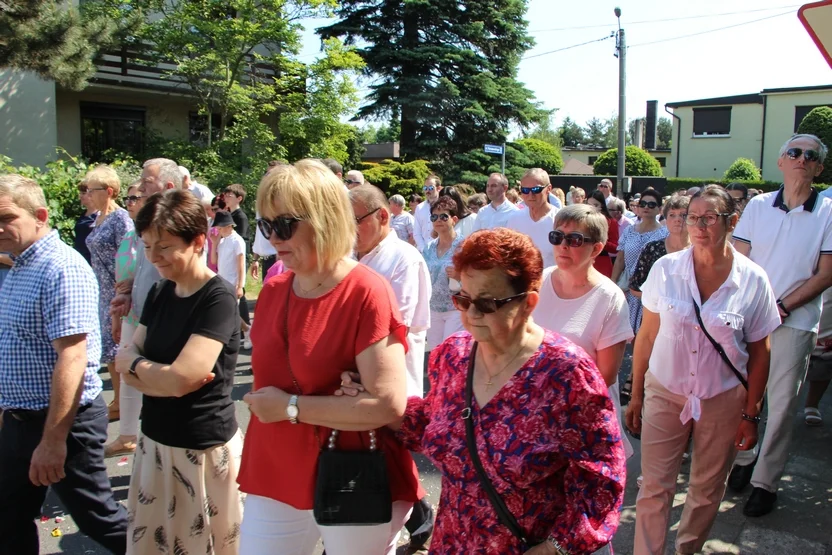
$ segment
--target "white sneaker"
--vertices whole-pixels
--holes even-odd
[[[252,343],[249,336],[246,336],[246,337],[243,342],[243,349],[250,350],[252,349]]]

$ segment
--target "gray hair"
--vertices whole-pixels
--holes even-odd
[[[531,168],[524,173],[523,178],[531,177],[537,181],[540,185],[545,186],[551,185],[551,184],[548,172],[547,172],[541,168]]]
[[[665,202],[662,209],[662,214],[666,220],[671,210],[687,209],[690,203],[691,197],[676,192]]]
[[[42,189],[35,180],[16,174],[0,175],[0,197],[9,197],[14,205],[22,209],[35,216],[38,209],[47,208],[47,205],[44,193]]]
[[[795,134],[788,139],[782,146],[779,152],[779,157],[784,156],[790,145],[793,142],[800,139],[806,139],[814,141],[818,145],[819,161],[822,164],[825,160],[828,153],[828,148],[817,136],[810,134]]]
[[[173,183],[175,189],[182,189],[183,176],[177,164],[172,160],[164,158],[154,158],[144,162],[143,167],[144,168],[155,166],[159,168],[158,178],[163,184]]]
[[[389,198],[389,204],[393,204],[402,207],[404,207],[405,203],[405,200],[403,196],[398,194],[395,194]]]
[[[377,209],[385,209],[388,213],[390,212],[388,200],[383,192],[377,187],[365,183],[364,185],[360,185],[350,189],[348,193],[351,202],[359,203],[363,205],[369,212]]]
[[[609,226],[606,217],[598,210],[587,204],[573,204],[558,210],[555,219],[555,228],[565,225],[570,223],[583,228],[592,241],[606,244],[608,238]]]
[[[626,203],[621,199],[616,197],[610,201],[608,205],[608,210],[610,207],[610,205],[614,206],[618,211],[619,209],[622,213],[627,210]]]
[[[495,172],[489,175],[489,179],[492,177],[496,176],[499,180],[499,184],[503,186],[503,187],[507,187],[509,186],[509,182],[507,177],[503,174],[498,172]]]
[[[477,193],[468,197],[467,202],[468,206],[474,205],[481,208],[488,204],[488,200],[487,196],[483,193]]]

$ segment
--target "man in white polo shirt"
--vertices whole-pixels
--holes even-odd
[[[424,362],[426,331],[430,326],[430,311],[431,281],[427,265],[422,255],[410,244],[400,239],[390,226],[390,207],[384,193],[375,186],[365,184],[350,189],[349,193],[357,223],[356,259],[389,280],[397,300],[404,324],[408,327],[408,351],[406,355],[407,383],[407,395],[422,397],[424,393]],[[433,529],[433,510],[426,498],[416,503],[406,526],[411,535],[411,550],[420,549],[430,536]]]
[[[442,189],[441,181],[439,177],[435,175],[431,175],[424,181],[423,192],[425,196],[425,200],[418,205],[414,213],[414,231],[413,233],[417,248],[421,253],[432,239],[433,226],[430,220],[430,204],[438,199],[440,190]]]
[[[520,192],[526,209],[513,212],[504,226],[529,236],[540,251],[543,258],[544,268],[554,266],[554,250],[548,239],[549,232],[553,230],[557,208],[548,202],[548,196],[551,186],[548,173],[539,167],[528,170],[520,180]]]
[[[609,179],[605,178],[598,183],[597,188],[602,194],[609,209],[611,203],[617,198],[612,194],[613,186],[613,182]]]
[[[827,147],[814,135],[795,135],[781,147],[778,165],[784,176],[784,185],[778,191],[759,195],[750,200],[733,234],[734,245],[739,252],[748,256],[765,270],[777,298],[782,324],[771,336],[771,360],[767,396],[768,420],[756,463],[752,451],[740,452],[729,480],[729,487],[739,492],[750,482],[754,487],[743,512],[747,516],[763,516],[775,507],[777,487],[787,461],[794,416],[797,409],[800,386],[805,379],[810,355],[816,343],[821,309],[821,294],[832,285],[832,200],[820,196],[812,187],[812,180],[822,172]]]
[[[500,227],[506,227],[506,222],[511,215],[519,209],[514,204],[507,200],[506,195],[509,185],[507,177],[500,173],[492,173],[488,179],[486,187],[486,194],[490,201],[488,205],[482,208],[477,214],[477,219],[474,225],[474,231],[482,229],[492,229]]]

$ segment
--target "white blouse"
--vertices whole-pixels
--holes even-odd
[[[746,379],[748,358],[747,344],[764,339],[781,324],[774,294],[764,270],[732,248],[734,257],[731,272],[726,280],[703,305],[695,279],[692,248],[667,255],[654,264],[642,289],[642,303],[644,308],[659,315],[660,324],[649,362],[649,370],[661,385],[673,393],[688,397],[679,419],[684,423],[691,419],[698,420],[701,414],[700,400],[710,398],[736,387],[740,382],[701,330],[694,311],[694,301],[699,305],[703,322],[711,336],[721,345],[736,368]]]

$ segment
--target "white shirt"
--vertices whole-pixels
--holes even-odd
[[[246,248],[244,239],[235,231],[227,237],[221,238],[217,248],[217,265],[218,269],[217,273],[234,287],[238,284],[238,278],[242,278],[240,284],[245,285],[245,268],[243,268],[243,276],[238,276],[238,256],[241,255],[245,258]]]
[[[413,234],[417,249],[421,252],[432,239],[431,235],[434,227],[430,221],[430,203],[427,201],[422,201],[416,208],[414,215],[414,230]]]
[[[254,242],[252,246],[252,251],[260,257],[267,257],[274,256],[277,254],[275,249],[269,241],[260,231],[259,226],[255,226],[255,235]],[[260,214],[256,212],[256,220],[260,218]]]
[[[492,202],[478,211],[476,222],[474,226],[474,231],[485,229],[492,229],[500,227],[505,227],[510,216],[515,212],[519,210],[518,207],[506,199],[499,206],[495,208]]]
[[[213,192],[206,186],[191,179],[189,191],[201,201],[205,201],[210,202],[213,200],[214,196]]]
[[[549,205],[549,212],[536,222],[533,221],[530,215],[530,210],[519,210],[511,215],[506,223],[505,227],[509,228],[529,236],[540,251],[542,255],[544,268],[555,265],[554,253],[553,246],[549,243],[548,238],[549,232],[554,229],[554,222],[557,211],[556,207]]]
[[[467,238],[476,228],[476,222],[478,218],[478,214],[472,212],[466,217],[460,220],[455,224],[454,228],[457,234],[463,238]]]
[[[832,199],[821,197],[815,190],[803,205],[788,211],[783,203],[783,188],[778,191],[757,195],[749,201],[733,234],[733,240],[751,245],[750,258],[764,269],[768,276],[777,299],[782,299],[805,283],[816,272],[821,254],[832,254]],[[801,306],[790,310],[791,314],[782,324],[799,330],[817,332],[820,317],[821,295]]]
[[[619,237],[622,237],[625,230],[636,222],[632,219],[623,214],[621,218],[622,219],[618,220],[619,232]]]
[[[702,320],[711,336],[721,345],[737,370],[746,378],[748,358],[747,344],[762,340],[774,331],[781,323],[773,290],[764,271],[755,263],[732,248],[734,257],[731,272],[726,280],[703,306],[695,278],[693,263],[693,249],[687,249],[666,255],[653,265],[646,282],[642,286],[642,303],[644,308],[660,315],[660,324],[649,362],[649,370],[661,385],[673,393],[688,397],[679,419],[683,424],[691,419],[698,420],[701,414],[700,400],[711,398],[740,385],[739,380],[725,363],[700,328],[694,310],[694,301],[700,306]]]
[[[415,219],[411,213],[402,211],[399,215],[390,215],[390,225],[400,239],[406,242],[408,242],[410,236],[414,234],[414,225]]]

